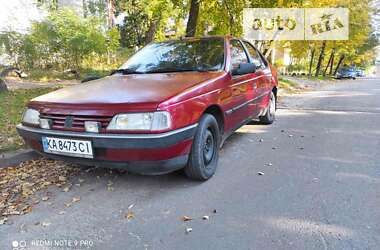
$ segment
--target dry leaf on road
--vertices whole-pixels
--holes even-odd
[[[192,220],[192,218],[188,216],[183,216],[182,219],[184,221],[188,221]]]
[[[125,217],[129,220],[135,218],[135,214],[131,211],[128,211]]]
[[[72,199],[72,203],[78,202],[82,199],[79,197],[73,197]]]

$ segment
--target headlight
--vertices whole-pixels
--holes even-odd
[[[170,113],[163,111],[157,111],[159,112],[139,113],[121,114],[114,116],[107,128],[109,130],[142,130],[155,131],[169,129],[171,126],[171,118]]]
[[[39,115],[40,115],[39,111],[38,111],[34,109],[30,109],[30,108],[26,110],[23,116],[23,122],[30,124],[37,125],[39,125]]]

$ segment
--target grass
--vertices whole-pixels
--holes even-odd
[[[287,93],[298,93],[299,91],[298,84],[292,81],[285,79],[279,78],[279,88],[283,90]]]
[[[22,140],[18,135],[15,126],[20,122],[27,103],[30,99],[49,92],[55,90],[52,88],[41,88],[37,89],[19,90],[4,92],[0,92],[0,153],[4,152],[18,149],[24,147],[24,144]]]
[[[26,72],[28,76],[27,79],[40,82],[50,82],[60,80],[80,80],[85,78],[89,76],[98,76],[102,77],[107,75],[111,72],[108,70],[84,69],[79,70],[79,77],[77,78],[74,74],[66,73],[62,71],[52,70],[33,69]]]

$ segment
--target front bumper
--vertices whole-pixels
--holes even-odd
[[[20,124],[16,127],[18,132],[28,145],[38,152],[49,158],[61,160],[84,165],[94,166],[123,168],[129,171],[144,174],[159,174],[166,173],[180,169],[186,165],[191,148],[193,138],[196,130],[197,124],[192,125],[179,129],[164,133],[156,134],[106,134],[84,133],[42,129],[24,126]],[[42,136],[46,136],[70,139],[88,140],[92,142],[94,155],[94,159],[66,156],[46,153],[43,151],[42,140]]]

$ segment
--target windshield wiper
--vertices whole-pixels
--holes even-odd
[[[122,73],[123,75],[134,74],[143,74],[146,72],[141,72],[130,69],[116,69],[118,70],[114,70],[111,72],[111,76],[112,75],[116,73]]]

